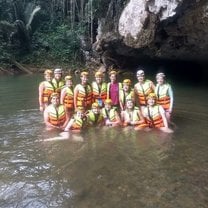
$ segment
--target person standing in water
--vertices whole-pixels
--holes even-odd
[[[82,72],[80,77],[81,81],[81,83],[76,85],[76,86],[74,90],[74,105],[75,109],[79,107],[83,107],[86,111],[87,110],[91,108],[92,100],[92,91],[91,87],[88,83],[88,72]]]
[[[104,105],[104,101],[106,100],[107,96],[107,85],[103,80],[103,73],[99,71],[98,70],[95,74],[95,81],[92,82],[92,90],[93,102],[97,102],[100,107],[102,108]]]
[[[157,98],[155,94],[154,93],[150,93],[147,97],[147,106],[143,108],[143,115],[145,118],[148,125],[150,129],[155,128],[167,133],[172,133],[173,131],[168,126],[168,122],[166,116],[165,117],[165,112],[162,106],[157,104],[156,102]]]
[[[117,72],[114,70],[109,73],[110,82],[107,85],[107,97],[109,100],[110,98],[112,102],[112,106],[117,108],[118,110],[120,106],[119,99],[119,92],[122,88],[122,84],[121,83],[117,81]]]
[[[57,93],[52,93],[51,96],[51,103],[49,106],[48,105],[44,111],[44,121],[47,127],[50,129],[56,128],[57,129],[64,129],[69,120],[69,118],[65,108],[64,105],[60,105],[59,98],[59,94]]]
[[[173,101],[174,101],[172,88],[170,84],[166,82],[165,78],[165,74],[161,72],[156,74],[156,79],[157,83],[155,89],[155,93],[157,97],[157,104],[161,105],[165,111],[166,117],[168,121],[169,123],[173,107]]]
[[[72,76],[69,75],[65,77],[65,86],[66,87],[62,88],[61,92],[60,103],[64,105],[70,118],[71,118],[72,115],[74,110],[74,89],[73,85]]]
[[[119,95],[120,107],[121,111],[124,111],[126,108],[127,99],[128,101],[129,99],[132,100],[133,103],[135,103],[135,98],[134,91],[135,90],[131,89],[131,80],[129,79],[124,79],[123,82],[123,87],[121,91],[120,89]]]
[[[45,81],[42,81],[39,85],[39,109],[42,113],[46,107],[50,104],[50,97],[53,92],[55,92],[55,87],[52,82],[52,79],[53,71],[48,69],[44,71],[44,75]]]
[[[142,106],[147,106],[147,97],[149,94],[154,92],[155,87],[152,81],[145,79],[145,74],[143,69],[141,68],[138,69],[136,76],[137,74],[138,83],[135,84],[134,88],[136,97],[138,98],[138,105],[142,108],[144,107]]]
[[[54,86],[57,93],[59,93],[59,97],[60,96],[61,90],[64,86],[65,84],[64,79],[63,81],[62,76],[63,74],[62,69],[57,68],[57,69],[54,70],[54,79],[53,77],[52,82]]]

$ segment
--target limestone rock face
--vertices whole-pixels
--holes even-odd
[[[154,0],[156,1],[148,0],[150,1],[144,0],[139,1],[135,0],[131,0],[124,9],[119,20],[118,27],[119,34],[123,37],[126,45],[136,48],[140,48],[149,45],[154,39],[157,26],[159,22],[174,16],[176,13],[176,8],[181,4],[183,0],[171,0],[171,4],[169,0]]]
[[[119,3],[123,3],[124,5],[120,13],[116,15],[119,18],[111,18],[111,21],[102,18],[102,26],[99,30],[99,34],[94,45],[102,52],[110,51],[110,53],[115,57],[121,55],[124,57],[134,57],[135,59],[143,57],[149,57],[155,59],[169,59],[173,60],[177,59],[182,60],[206,60],[208,55],[208,0],[131,0],[126,3],[126,1],[119,0]],[[109,14],[110,9],[108,11]]]

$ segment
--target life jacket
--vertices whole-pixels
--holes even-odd
[[[140,105],[147,105],[147,99],[146,99],[149,94],[154,92],[154,89],[152,87],[152,81],[148,80],[144,80],[146,81],[142,84],[138,83],[135,85],[136,92],[138,97],[138,101]]]
[[[99,101],[101,98],[102,102],[103,104],[105,100],[106,100],[107,96],[107,84],[104,82],[102,83],[100,89],[97,83],[96,82],[92,82],[92,88],[93,102],[94,102],[98,101],[98,105],[99,103],[98,99]]]
[[[48,113],[49,111],[49,123],[50,123],[55,126],[59,126],[58,127],[63,125],[65,123],[66,119],[66,114],[65,109],[63,105],[59,105],[57,108],[57,110],[53,105],[49,105],[48,108],[49,108]]]
[[[77,85],[79,86],[78,89],[79,89],[78,92],[76,100],[77,106],[77,107],[81,107],[88,108],[91,106],[92,102],[92,92],[91,87],[88,83],[86,87],[82,87],[84,86],[80,84]]]
[[[53,77],[52,82],[55,88],[55,92],[59,93],[60,94],[62,88],[64,87],[65,83],[63,80],[58,81],[54,78]]]
[[[164,109],[164,110],[168,110],[170,107],[170,97],[168,93],[168,92],[170,85],[166,83],[166,84],[161,85],[157,84],[155,89],[155,93],[157,97],[157,104],[161,105]]]
[[[115,108],[111,108],[108,112],[104,107],[102,110],[102,114],[104,119],[109,119],[109,121],[114,122],[116,121],[116,113],[115,115],[116,109]]]
[[[50,102],[50,97],[53,92],[55,92],[55,88],[52,82],[47,81],[43,81],[44,89],[43,88],[42,102],[45,103],[49,104]]]
[[[80,118],[79,118],[76,116],[74,116],[74,121],[71,127],[69,128],[72,130],[81,130],[83,128],[84,124],[84,120]]]
[[[129,114],[127,110],[124,111],[126,117],[127,116],[128,116],[128,120],[132,121],[134,122],[139,121],[142,119],[140,118],[138,113],[139,109],[138,107],[134,107],[133,112],[132,110],[132,114]],[[135,126],[140,127],[147,127],[147,125],[145,121],[143,123],[135,125]],[[127,126],[128,125],[125,121],[124,119],[123,126]]]
[[[87,115],[88,119],[88,122],[91,124],[95,124],[93,125],[99,124],[103,121],[103,117],[101,113],[100,112],[97,118],[96,117],[92,110],[89,110]]]
[[[129,91],[127,95],[125,93],[123,89],[121,91],[120,89],[119,95],[119,99],[120,101],[123,105],[124,107],[126,104],[126,102],[129,98],[130,99],[134,101],[134,90],[132,89]]]
[[[112,98],[110,96],[110,87],[111,83],[108,83],[107,86],[107,99],[108,99]],[[118,82],[118,87],[119,89],[118,88],[119,91],[122,90],[122,83]]]
[[[66,94],[64,98],[64,102],[63,102],[65,107],[68,109],[72,110],[73,108],[74,110],[74,96],[73,89],[68,87],[66,87]]]
[[[148,106],[144,109],[145,114],[147,115],[146,120],[149,126],[149,127],[153,128],[157,128],[164,127],[164,125],[162,117],[160,114],[159,107],[159,105],[154,105],[150,113],[150,110]]]

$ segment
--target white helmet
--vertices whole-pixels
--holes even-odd
[[[142,70],[138,70],[137,72],[137,76],[144,76],[144,71]]]
[[[54,74],[62,74],[62,69],[58,68],[57,67],[54,71]]]
[[[156,78],[160,78],[159,77],[165,78],[165,74],[162,72],[160,72],[156,74]]]

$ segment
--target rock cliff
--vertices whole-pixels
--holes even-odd
[[[208,52],[208,0],[131,0],[127,1],[117,0],[108,1],[107,8],[100,16],[98,22],[98,31],[94,48],[100,55],[105,65],[109,66],[112,64],[121,66],[130,60],[138,61],[147,58],[158,60],[163,59],[173,60],[200,61],[206,61]]]

